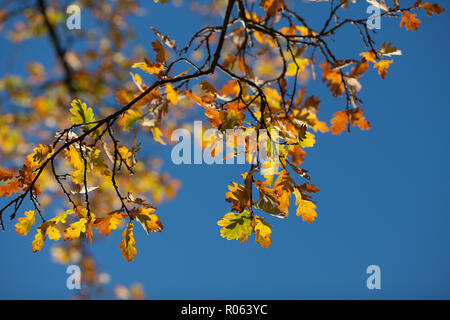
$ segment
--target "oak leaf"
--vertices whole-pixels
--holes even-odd
[[[170,83],[166,85],[165,90],[166,96],[169,101],[173,104],[176,105],[178,102],[178,96],[177,92],[171,84]]]
[[[11,180],[14,176],[15,175],[7,170],[4,170],[0,169],[0,181],[4,181]]]
[[[240,241],[242,243],[248,240],[248,238],[251,234],[252,228],[250,217],[250,213],[248,211],[244,211],[241,213],[237,213],[231,212],[226,214],[217,224],[222,227],[220,231],[221,236],[227,240],[231,240],[235,239]]]
[[[54,150],[53,151],[53,146],[49,145],[44,145],[40,144],[39,147],[35,148],[34,147],[33,160],[37,165],[43,162],[44,161],[53,154]]]
[[[107,236],[111,233],[112,230],[116,230],[119,226],[123,218],[127,217],[127,215],[123,213],[113,213],[101,218],[97,218],[94,223],[94,228],[99,229],[99,233],[104,235]]]
[[[45,235],[42,231],[41,233],[41,228],[38,228],[37,231],[38,231],[34,239],[31,244],[33,253],[40,251],[42,249],[45,239]]]
[[[151,74],[158,74],[162,71],[164,70],[164,66],[162,64],[150,62],[150,61],[147,60],[144,62],[133,63],[132,68],[139,68],[145,72]]]
[[[152,213],[156,211],[156,209],[152,207],[141,207],[135,211],[132,211],[132,214],[136,220],[140,223],[148,235],[149,233],[150,232],[160,232],[163,230],[163,226],[159,220],[159,217],[155,214]]]
[[[402,15],[402,18],[400,23],[400,27],[401,27],[405,26],[406,30],[410,30],[415,31],[418,29],[419,25],[421,22],[422,21],[416,18],[417,14],[411,14],[407,11],[404,11]]]
[[[428,16],[432,16],[433,13],[437,15],[439,15],[445,11],[440,5],[436,4],[430,4],[430,2],[425,2],[427,3],[421,4],[418,7],[426,10]]]
[[[254,217],[254,230],[256,234],[256,243],[261,245],[262,247],[269,248],[272,242],[270,238],[272,232],[271,228],[272,226],[266,222],[265,222],[263,218],[261,218],[256,215]]]
[[[24,213],[26,217],[22,217],[18,218],[19,222],[15,225],[17,234],[22,235],[27,235],[29,232],[32,226],[35,222],[35,212],[36,211],[32,210]]]
[[[317,214],[315,210],[316,206],[313,202],[305,200],[301,200],[296,202],[296,205],[298,205],[297,211],[296,212],[297,216],[301,216],[303,221],[307,221],[308,223],[312,223],[315,219],[317,216]]]
[[[82,233],[86,232],[86,225],[88,221],[86,218],[83,218],[78,221],[71,224],[69,228],[67,228],[64,232],[64,241],[68,241],[66,240],[72,241],[75,239],[79,238],[81,234]]]
[[[156,126],[152,128],[152,132],[154,140],[155,141],[161,143],[162,145],[166,145],[166,142],[162,139],[163,135],[161,131],[158,127],[157,128]]]
[[[125,131],[130,129],[134,127],[135,124],[143,119],[143,114],[141,110],[139,109],[133,110],[135,109],[129,109],[128,111],[121,115],[117,122],[119,126],[121,126]]]
[[[375,67],[378,71],[378,72],[382,79],[384,79],[385,78],[387,74],[387,70],[390,66],[391,63],[393,63],[393,60],[380,60],[380,61],[374,64],[374,69]]]
[[[15,181],[10,181],[8,184],[0,185],[0,197],[1,197],[5,196],[10,197],[12,193],[17,193],[19,192],[19,188],[22,187],[23,184],[19,181],[13,180]]]
[[[155,40],[152,44],[153,49],[156,53],[156,61],[160,63],[165,64],[167,59],[167,55],[166,50],[165,50],[163,45],[159,40]]]
[[[122,255],[128,262],[132,261],[137,253],[137,249],[135,247],[136,241],[134,237],[133,231],[134,227],[132,222],[129,222],[126,228],[121,235],[123,239],[122,240],[119,246],[119,249],[122,249]]]
[[[287,69],[285,75],[288,76],[294,76],[299,72],[304,72],[307,65],[308,67],[309,63],[309,60],[307,59],[302,59],[296,58],[295,61],[288,64]]]

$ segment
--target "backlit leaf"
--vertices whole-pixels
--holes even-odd
[[[86,224],[88,220],[84,218],[83,218],[78,221],[71,224],[69,228],[67,228],[64,232],[64,241],[68,241],[67,240],[71,241],[80,237],[81,233],[87,232],[86,231]]]
[[[406,30],[410,30],[415,31],[418,29],[419,25],[421,22],[422,21],[416,18],[417,14],[411,14],[407,11],[404,11],[402,15],[402,18],[400,23],[400,27],[401,27],[405,26]]]
[[[134,227],[132,222],[128,222],[126,229],[124,230],[122,234],[122,238],[123,238],[118,248],[122,250],[122,255],[128,262],[132,261],[137,253],[137,249],[135,247],[136,242],[134,236],[133,231]]]
[[[16,229],[16,232],[21,235],[27,235],[35,221],[35,212],[33,209],[32,211],[28,211],[24,213],[25,217],[18,218],[19,222],[15,225]]]
[[[94,223],[94,227],[98,229],[100,234],[105,234],[103,235],[107,236],[110,234],[112,230],[114,230],[118,228],[123,218],[127,217],[127,215],[122,213],[113,213],[101,218],[97,218]]]
[[[228,213],[220,220],[218,221],[218,225],[222,227],[220,231],[221,236],[229,240],[235,239],[238,240],[242,243],[248,240],[248,237],[251,235],[252,229],[249,211],[244,211],[241,213],[233,213],[235,212]]]
[[[262,247],[269,248],[272,242],[270,238],[272,232],[271,228],[272,226],[266,222],[261,218],[255,215],[254,220],[254,230],[256,234],[256,243],[261,245]]]

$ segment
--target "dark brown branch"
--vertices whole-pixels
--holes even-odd
[[[229,0],[228,2],[221,33],[217,47],[214,55],[214,59],[209,68],[204,71],[199,71],[193,74],[170,79],[164,79],[157,81],[119,110],[103,119],[96,122],[95,126],[89,129],[85,130],[83,134],[69,141],[66,141],[62,146],[55,150],[53,154],[44,161],[38,169],[35,177],[25,192],[13,199],[0,210],[0,223],[4,231],[2,216],[4,211],[14,204],[14,211],[10,218],[13,220],[24,199],[33,188],[40,176],[49,163],[51,163],[63,150],[76,143],[81,143],[89,135],[104,125],[108,127],[112,126],[119,117],[155,89],[166,84],[180,82],[189,80],[213,73],[217,67],[224,41],[235,0]],[[55,140],[59,141],[66,132],[68,134],[69,130],[67,129]],[[38,0],[38,1],[44,5],[43,0]],[[53,144],[56,146],[57,142]]]
[[[65,82],[70,93],[73,97],[75,95],[76,91],[73,84],[73,76],[71,68],[66,59],[66,50],[62,47],[61,42],[57,34],[55,26],[52,25],[47,15],[46,11],[47,7],[44,0],[37,0],[39,10],[43,16],[44,20],[46,26],[52,43],[54,47],[60,63],[63,68],[65,72]]]

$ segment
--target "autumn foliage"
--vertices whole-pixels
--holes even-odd
[[[46,91],[34,94],[31,86],[51,81],[40,63],[29,64],[30,81],[26,83],[11,76],[2,78],[0,88],[6,92],[13,103],[27,106],[29,119],[45,133],[32,139],[14,112],[2,111],[0,122],[1,161],[0,176],[0,196],[8,199],[0,210],[1,226],[5,230],[4,216],[9,212],[11,219],[17,218],[15,229],[18,235],[33,234],[32,251],[37,253],[49,241],[62,241],[70,251],[71,243],[92,242],[97,237],[106,237],[120,229],[122,241],[117,245],[126,261],[132,261],[139,252],[135,237],[138,226],[147,234],[164,231],[156,205],[175,196],[179,182],[160,170],[157,159],[148,159],[140,153],[147,143],[156,143],[169,147],[171,134],[178,127],[190,128],[185,115],[201,115],[210,128],[216,128],[221,136],[228,130],[278,130],[278,161],[251,161],[250,142],[246,141],[244,151],[249,169],[231,182],[224,196],[231,209],[218,222],[222,238],[244,242],[254,235],[255,242],[265,248],[271,247],[274,225],[267,222],[266,217],[288,218],[291,206],[301,222],[313,223],[318,217],[318,206],[312,197],[319,191],[302,165],[308,148],[314,147],[318,135],[329,132],[334,135],[355,129],[368,130],[372,127],[365,115],[358,95],[362,88],[361,79],[368,72],[375,72],[382,80],[394,71],[394,59],[403,53],[391,43],[376,44],[364,18],[338,19],[340,12],[353,4],[347,0],[338,1],[324,12],[323,28],[312,29],[306,17],[288,7],[288,2],[281,0],[260,0],[254,5],[245,0],[211,1],[211,11],[223,15],[218,26],[202,28],[181,48],[168,36],[151,26],[154,33],[148,55],[138,51],[130,58],[121,53],[127,32],[113,24],[100,49],[83,52],[68,51],[58,55],[63,78]],[[405,1],[369,1],[380,8],[382,17],[398,17],[400,29],[416,32],[421,25],[420,15],[439,15],[445,11],[440,5],[417,1],[408,7],[401,7]],[[43,10],[35,9],[25,14],[25,29],[35,37],[40,32],[53,32],[59,22],[55,6]],[[362,40],[366,50],[345,58],[340,58],[331,45],[331,40],[346,24],[354,29],[359,46]],[[336,101],[331,119],[319,119],[320,99],[306,87],[309,81],[320,81]],[[203,148],[210,148],[212,156],[235,158],[237,153],[225,154],[216,137],[203,142]],[[121,17],[137,11],[135,1],[125,1],[114,11]],[[101,12],[101,4],[86,4],[103,21],[115,21]],[[14,28],[10,31],[11,41],[22,42],[27,35]],[[47,207],[55,194],[60,201],[55,215]],[[80,60],[100,63],[97,68],[85,66]],[[22,160],[20,165],[7,160],[19,155]],[[25,202],[34,208],[25,212],[20,209]],[[117,99],[115,103],[105,102],[106,97]],[[170,3],[156,0],[154,6]],[[52,126],[44,126],[44,119]]]

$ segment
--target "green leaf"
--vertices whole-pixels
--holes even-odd
[[[72,108],[71,107],[70,112],[75,116],[71,118],[72,123],[76,125],[79,124],[83,124],[88,123],[96,121],[95,120],[93,112],[91,108],[87,108],[86,104],[81,102],[79,99],[74,99],[71,104]]]
[[[248,238],[251,234],[252,230],[251,221],[249,212],[245,210],[241,213],[237,213],[231,212],[226,214],[218,223],[219,226],[222,226],[220,233],[222,237],[231,240],[235,239],[240,241],[242,243],[248,240]]]
[[[141,109],[135,110],[130,109],[122,116],[119,122],[120,125],[123,126],[123,130],[128,130],[134,127],[134,126],[138,121],[142,120],[143,116]]]
[[[95,170],[95,171],[104,176],[110,176],[110,172],[108,167],[101,156],[100,155],[101,151],[98,149],[96,149],[92,151],[91,152],[88,159],[89,159],[89,164],[90,162]]]
[[[88,108],[85,103],[83,103],[78,99],[74,99],[71,104],[72,108],[71,107],[70,112],[75,116],[71,118],[71,122],[75,125],[86,124],[88,125],[82,127],[82,130],[87,131],[91,130],[96,124],[92,122],[96,122],[93,112],[92,108]],[[89,134],[95,138],[98,134],[97,130]]]

